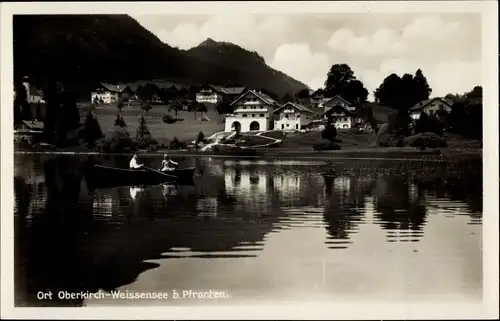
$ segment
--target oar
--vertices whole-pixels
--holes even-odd
[[[163,175],[172,179],[176,179],[178,177],[171,175],[169,175],[157,170],[151,168],[146,166],[143,166],[143,168],[147,169],[153,172],[155,172],[159,174]]]

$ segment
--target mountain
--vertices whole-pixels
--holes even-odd
[[[233,44],[208,39],[196,47],[186,51],[174,48],[162,42],[153,34],[128,15],[15,15],[13,20],[14,46],[14,75],[16,79],[26,75],[31,77],[35,83],[42,85],[47,81],[56,79],[66,84],[74,85],[83,90],[88,91],[99,82],[133,82],[139,80],[161,79],[187,85],[197,85],[207,83],[218,85],[239,84],[251,87],[264,88],[281,96],[288,92],[294,93],[307,86],[302,83],[266,65],[264,59],[255,52],[251,52]]]

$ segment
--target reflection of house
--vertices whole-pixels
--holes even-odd
[[[30,144],[34,143],[39,137],[43,134],[44,126],[43,122],[35,121],[23,121],[17,125],[14,129],[14,140],[16,143],[21,142],[26,142]]]
[[[95,215],[104,216],[112,216],[113,204],[113,200],[112,196],[108,195],[96,195],[93,203],[93,207]]]
[[[284,130],[299,130],[308,125],[314,119],[315,113],[309,109],[301,105],[289,102],[274,110],[274,128]]]
[[[228,132],[236,130],[243,132],[254,131],[263,131],[273,129],[273,115],[274,109],[278,107],[278,103],[268,96],[260,92],[252,90],[249,90],[231,103],[234,108],[233,114],[226,115],[225,126],[225,131]]]
[[[113,84],[101,83],[95,91],[91,93],[91,102],[97,102],[101,103],[106,104],[116,103],[119,99],[124,98],[130,98],[134,96],[134,94],[128,85],[115,85]]]
[[[209,198],[200,198],[196,200],[196,208],[198,212],[198,216],[202,216],[215,217],[217,216],[218,209],[218,205],[217,198],[215,197],[211,197]]]
[[[412,119],[416,120],[420,118],[420,113],[424,112],[429,115],[437,115],[439,111],[443,111],[447,113],[451,113],[451,104],[443,98],[438,97],[422,101],[410,108],[410,114]]]
[[[205,85],[200,88],[200,91],[196,95],[196,101],[199,102],[217,103],[221,101],[225,97],[230,101],[232,101],[242,94],[243,94],[246,89],[245,87],[223,87],[211,85]]]

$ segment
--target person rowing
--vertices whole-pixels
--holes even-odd
[[[169,159],[167,154],[164,154],[164,159],[163,159],[160,167],[160,171],[170,171],[174,170],[178,167],[178,163],[170,159]]]
[[[129,165],[130,169],[140,169],[144,167],[144,164],[141,164],[136,154],[135,153],[130,161]]]

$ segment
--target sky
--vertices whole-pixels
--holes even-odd
[[[246,49],[258,52],[269,66],[281,71],[315,89],[323,86],[330,66],[337,63],[346,63],[352,68],[357,79],[361,80],[370,93],[369,99],[373,99],[373,92],[389,74],[395,73],[401,76],[405,73],[414,73],[420,67],[431,86],[433,97],[443,96],[449,93],[464,93],[481,84],[481,16],[476,13],[410,14],[380,13],[292,14],[273,15],[232,13],[209,15],[151,15],[133,16],[137,21],[168,45],[182,49],[192,48],[208,38],[218,41],[232,42]]]

